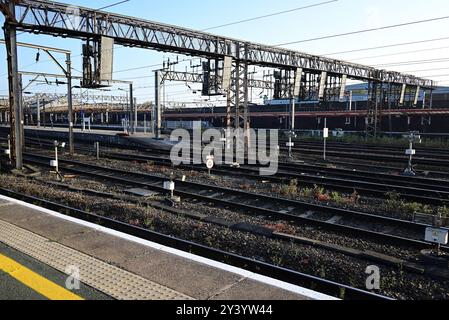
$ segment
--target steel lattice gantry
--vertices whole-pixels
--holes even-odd
[[[136,18],[48,1],[30,0],[14,0],[15,14],[9,11],[8,5],[11,0],[0,0],[1,9],[7,18],[7,22],[20,30],[31,32],[86,39],[104,36],[114,38],[116,44],[134,47],[139,47],[209,58],[222,58],[227,55],[235,60],[255,65],[286,69],[292,69],[301,68],[305,71],[324,71],[330,74],[346,75],[350,78],[365,81],[376,81],[386,83],[390,82],[425,87],[432,87],[432,81],[409,75],[381,70],[366,66],[302,53],[296,51],[228,38],[170,25],[153,22]]]
[[[432,81],[401,73],[382,70],[371,67],[299,52],[282,48],[255,43],[145,20],[81,7],[41,0],[0,0],[0,9],[6,18],[5,27],[7,34],[11,29],[14,33],[12,43],[15,43],[15,30],[86,40],[98,40],[102,37],[114,38],[114,44],[132,47],[137,47],[205,58],[218,61],[231,60],[230,67],[231,69],[229,87],[222,90],[228,94],[228,114],[233,114],[235,124],[239,126],[247,124],[248,86],[248,65],[279,69],[282,72],[288,71],[305,76],[295,76],[295,83],[290,82],[286,87],[298,87],[298,82],[303,82],[318,75],[321,83],[318,92],[325,97],[326,91],[327,79],[352,79],[377,84],[399,85],[425,89],[434,87]],[[11,98],[12,106],[20,105],[20,100]],[[10,86],[14,92],[17,88],[15,82],[10,80]],[[10,63],[14,64],[15,57],[11,57]],[[15,56],[15,48],[10,53]],[[289,95],[293,99],[293,89]],[[375,110],[379,110],[379,105]]]

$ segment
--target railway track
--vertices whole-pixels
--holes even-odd
[[[243,166],[239,168],[230,168],[226,166],[219,166],[212,169],[212,173],[216,174],[266,180],[278,183],[289,183],[292,179],[296,179],[299,185],[308,187],[321,186],[327,189],[349,193],[356,191],[361,195],[370,197],[385,198],[387,193],[394,192],[404,200],[439,206],[449,205],[449,181],[417,177],[404,177],[359,170],[340,169],[306,164],[284,163],[278,163],[279,170],[275,176],[268,177],[260,176],[258,166]],[[158,165],[167,166],[172,166],[171,160],[167,157],[120,153],[114,152],[101,152],[102,156],[112,159],[126,161],[151,162]],[[203,166],[185,165],[180,165],[179,168],[200,171],[207,171]],[[36,145],[52,147],[52,143],[29,141]],[[91,152],[91,148],[83,148],[83,151]]]
[[[401,163],[407,165],[408,157],[402,155],[406,149],[393,153],[380,150],[366,150],[354,148],[332,148],[328,147],[326,153],[328,158],[337,158],[350,159],[367,160],[388,163]],[[434,155],[431,157],[427,158],[418,153],[413,159],[413,163],[417,165],[442,168],[447,168],[447,164],[449,160],[449,157]],[[300,147],[296,146],[292,148],[294,154],[305,154],[318,156],[322,156],[323,152],[323,145],[319,146],[304,146]],[[289,150],[284,147],[280,147],[281,151],[286,152]],[[355,150],[361,150],[359,151],[353,151]]]
[[[379,152],[387,154],[395,155],[399,155],[403,154],[404,150],[408,148],[408,143],[404,141],[403,145],[386,145],[355,143],[351,143],[337,142],[327,141],[327,148],[335,150],[344,150],[344,151],[357,149],[358,150],[362,150],[374,152]],[[418,154],[426,158],[432,158],[432,157],[448,159],[449,161],[449,150],[442,148],[437,148],[421,147],[418,143],[415,147]],[[323,147],[323,141],[295,141],[296,146],[306,147],[321,148]],[[280,143],[285,145],[288,141],[282,139]]]
[[[449,204],[449,181],[416,177],[413,178],[361,171],[323,167],[312,165],[288,163],[279,163],[279,171],[273,176],[260,176],[258,166],[241,166],[238,168],[231,168],[227,166],[217,166],[210,171],[215,174],[244,177],[254,179],[268,180],[279,183],[287,183],[293,179],[296,179],[299,185],[311,187],[318,186],[322,186],[327,189],[350,193],[357,191],[358,194],[371,197],[385,198],[387,193],[396,192],[403,200],[414,201],[427,204],[443,206]],[[155,164],[166,166],[172,166],[170,158],[162,157],[106,152],[102,152],[102,155],[110,159],[128,161],[151,162]],[[199,171],[207,171],[204,166],[184,165],[180,165],[179,168],[191,169]]]
[[[269,277],[313,290],[338,298],[346,300],[392,300],[391,298],[362,290],[349,286],[284,268],[213,248],[146,229],[141,228],[115,220],[46,200],[26,195],[10,190],[4,188],[0,188],[0,194],[40,206],[79,219],[90,222],[121,232],[183,251],[221,262]]]
[[[263,216],[276,220],[281,220],[324,229],[368,238],[395,245],[401,245],[419,250],[430,248],[431,246],[422,240],[427,225],[354,211],[328,207],[297,201],[284,199],[215,186],[176,180],[176,195],[181,196],[185,200],[200,201],[205,204],[212,203],[218,204],[229,208],[233,208],[259,216]],[[60,169],[64,171],[117,183],[125,187],[139,187],[163,193],[167,192],[163,189],[163,182],[168,179],[158,175],[138,173],[72,161],[60,160]],[[24,160],[28,163],[47,167],[51,158],[39,155],[25,154]]]
[[[376,162],[369,161],[368,159],[355,161],[357,162],[348,160],[344,161],[344,159],[334,159],[325,161],[321,158],[314,156],[308,156],[300,153],[299,158],[305,161],[312,162],[319,166],[327,166],[331,165],[342,169],[351,170],[357,170],[364,171],[368,168],[372,169],[372,171],[367,171],[374,173],[387,173],[396,175],[400,175],[404,171],[404,167],[394,166],[386,164],[382,165]],[[420,170],[416,167],[414,168],[417,173],[416,178],[428,178],[440,180],[442,179],[449,180],[449,172],[430,170]]]

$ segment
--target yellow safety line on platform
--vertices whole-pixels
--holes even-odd
[[[36,273],[13,260],[5,256],[0,254],[0,269],[7,274],[43,296],[51,300],[84,300],[83,298],[58,285],[51,281],[41,276]]]

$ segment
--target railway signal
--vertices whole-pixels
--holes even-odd
[[[405,152],[406,155],[409,156],[408,165],[406,169],[404,170],[403,175],[406,176],[416,176],[416,172],[413,167],[412,160],[413,162],[413,156],[416,155],[416,151],[413,147],[414,142],[415,143],[421,143],[422,141],[421,137],[418,132],[412,132],[408,135],[403,135],[404,138],[409,140],[409,148]]]

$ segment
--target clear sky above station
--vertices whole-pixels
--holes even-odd
[[[449,16],[449,1],[443,0],[412,1],[408,0],[340,0],[333,3],[244,23],[211,30],[209,32],[255,42],[273,45],[348,32],[446,16]],[[332,55],[336,58],[386,69],[410,73],[440,81],[440,85],[449,85],[449,19],[438,21],[348,36],[288,45],[287,48],[320,55],[351,50],[441,38],[448,39],[417,44]],[[318,3],[325,0],[307,0],[303,1],[291,0],[229,0],[225,1],[195,0],[133,0],[106,10],[108,11],[146,19],[200,30],[228,23]],[[160,53],[141,49],[122,48],[118,46],[115,53],[114,78],[134,81],[139,102],[153,100],[153,67],[144,67],[159,63],[168,58],[175,60],[177,55]],[[73,52],[74,68],[81,71],[81,41],[75,40],[25,34],[19,34],[19,41],[67,49]],[[36,50],[20,48],[19,53],[19,68],[24,71],[47,72],[60,72],[42,53],[40,63],[35,63]],[[177,84],[166,88],[167,99],[171,101],[197,101],[201,97],[193,95],[185,85]],[[0,95],[7,95],[6,61],[5,47],[0,46]],[[96,9],[118,2],[118,0],[76,0],[69,3]],[[40,84],[30,86],[29,90],[33,92],[64,92],[64,88]],[[445,61],[413,63],[418,60],[434,60],[436,59],[448,59]],[[393,65],[398,62],[410,62],[401,66]],[[137,67],[137,70],[121,71]],[[113,94],[125,94],[121,90]],[[0,17],[1,25],[4,19]],[[29,79],[24,80],[25,85]]]

